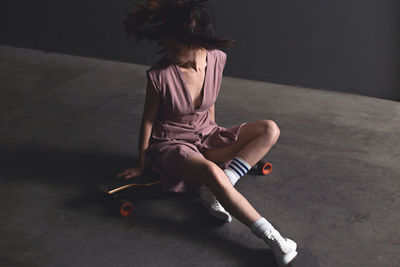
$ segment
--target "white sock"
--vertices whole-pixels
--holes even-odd
[[[283,238],[279,232],[263,217],[254,222],[251,227],[251,231],[258,237],[263,240],[269,245],[273,252],[280,267],[281,266],[286,266],[297,254],[297,244],[292,240],[287,238]]]
[[[261,218],[254,222],[251,228],[252,233],[256,235],[257,237],[262,238],[265,233],[274,228],[264,217],[261,217]]]
[[[249,164],[243,159],[239,157],[235,157],[224,171],[228,177],[232,184],[234,186],[239,179],[243,176],[250,170],[252,166]]]

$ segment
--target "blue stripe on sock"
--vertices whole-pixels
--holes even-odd
[[[247,172],[250,168],[249,168],[239,160],[236,158],[232,159],[236,162],[237,162],[246,169]]]
[[[233,161],[232,160],[231,165],[232,165],[239,169],[241,173],[240,177],[241,176],[243,176],[246,172],[247,171],[243,170],[243,168],[235,162]]]
[[[228,167],[232,170],[240,177],[242,176],[241,173],[235,166],[231,165]]]

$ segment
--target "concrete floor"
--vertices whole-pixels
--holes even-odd
[[[0,147],[1,151],[0,196],[1,219],[0,224],[0,264],[4,266],[276,266],[271,250],[236,219],[226,224],[220,223],[208,215],[201,205],[184,196],[174,194],[162,197],[156,195],[137,199],[135,212],[129,217],[114,216],[97,189],[98,182],[115,176],[117,172],[134,166],[137,159],[138,130],[144,102],[147,66],[116,62],[16,48],[0,46]],[[299,248],[295,266],[311,267],[356,266],[399,266],[400,258],[400,103],[376,98],[224,77],[219,97],[216,103],[216,122],[224,127],[262,119],[273,119],[281,129],[280,139],[264,158],[274,165],[273,172],[266,177],[245,175],[237,184],[237,188],[261,214],[271,221],[283,235],[297,241]]]

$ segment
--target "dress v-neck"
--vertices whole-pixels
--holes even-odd
[[[191,109],[192,107],[193,111],[197,111],[203,106],[206,92],[206,87],[208,75],[209,58],[209,53],[207,49],[206,50],[206,60],[207,64],[205,68],[205,71],[203,83],[201,91],[203,91],[202,96],[202,101],[199,107],[197,109],[194,105],[194,103],[189,90],[183,77],[183,75],[180,69],[176,64],[174,65],[178,72],[186,94],[188,98],[191,105]]]

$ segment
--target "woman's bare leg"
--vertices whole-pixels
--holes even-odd
[[[235,157],[239,157],[243,159],[253,167],[259,160],[265,156],[277,141],[280,135],[280,129],[274,121],[270,120],[257,120],[259,121],[250,122],[244,125],[239,132],[238,140],[235,142],[222,148],[205,150],[204,154],[205,158],[217,163],[218,162],[224,162],[232,159]]]
[[[253,166],[257,161],[263,157],[276,142],[279,136],[279,129],[273,121],[265,120],[252,123],[246,127],[242,127],[239,136],[239,140],[226,149],[214,150],[208,150],[209,154],[197,155],[186,158],[183,165],[183,171],[184,179],[204,184],[212,191],[217,199],[228,212],[245,225],[257,236],[265,241],[272,249],[277,261],[280,266],[286,266],[291,263],[297,254],[297,244],[292,240],[288,238],[283,238],[277,230],[263,217],[256,211],[243,195],[240,194],[234,187],[225,172],[208,157],[214,157],[215,162],[222,162],[232,158],[232,155],[244,158],[247,162]]]
[[[252,166],[253,166],[268,153],[270,149],[274,146],[277,141],[280,134],[279,127],[267,126],[263,132],[258,136],[249,142],[243,147],[241,149],[236,156],[242,158],[248,162]]]
[[[213,192],[217,199],[230,214],[250,228],[253,223],[261,217],[261,216],[252,206],[243,195],[236,190],[231,183],[223,170],[219,166],[203,157],[197,155],[186,158],[182,167],[183,176],[185,180],[196,181],[194,182],[205,184]]]

